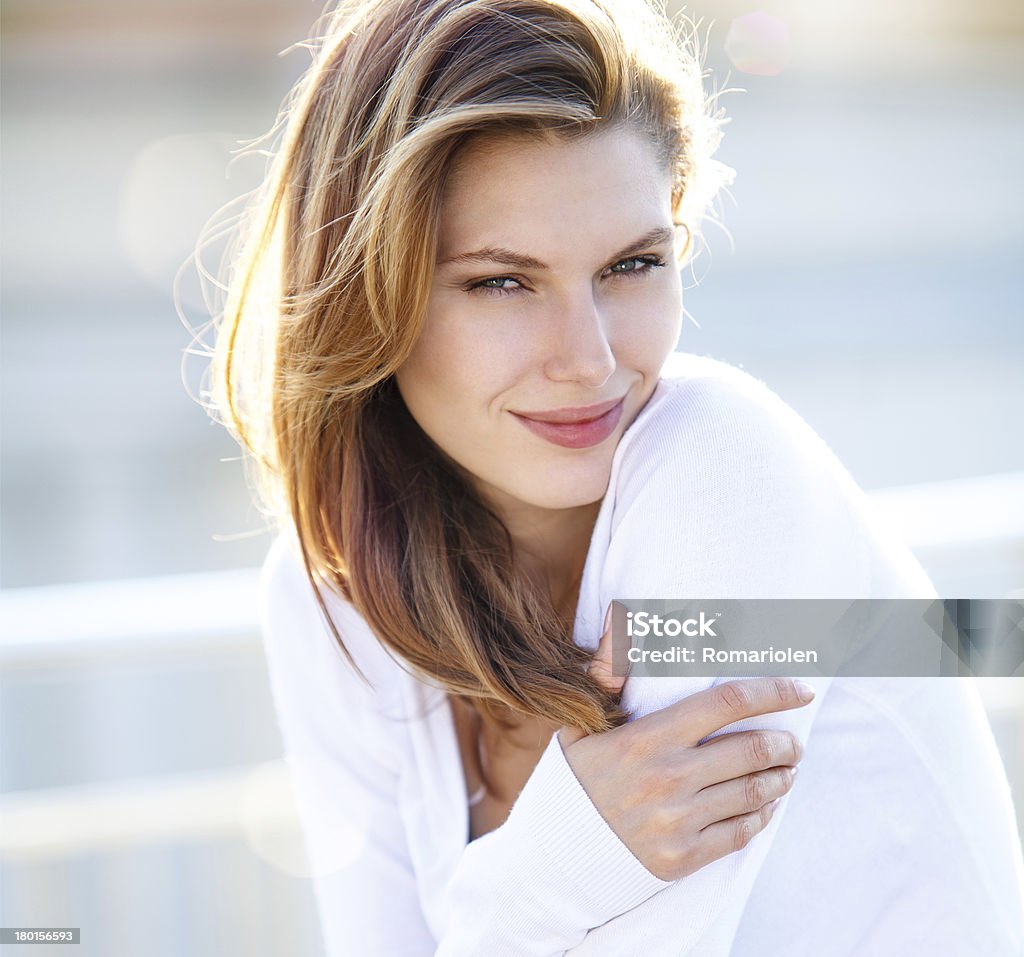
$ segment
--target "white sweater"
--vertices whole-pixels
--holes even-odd
[[[336,626],[375,690],[360,681],[333,642],[301,568],[293,536],[280,536],[269,552],[262,573],[262,621],[272,690],[316,880],[317,896],[328,957],[545,957],[555,955],[747,957],[849,955],[1018,955],[1024,947],[1024,871],[1008,783],[974,685],[969,679],[813,679],[818,694],[810,706],[728,726],[790,728],[807,746],[799,776],[768,827],[746,847],[677,882],[664,882],[647,871],[604,821],[569,767],[554,735],[503,826],[469,844],[465,780],[450,708],[439,688],[414,677],[385,652],[361,616],[337,594],[325,593]],[[706,357],[673,353],[651,400],[620,441],[584,568],[574,639],[594,650],[611,598],[787,598],[936,597],[931,583],[907,550],[886,536],[851,477],[805,422],[762,383],[739,369]],[[630,678],[623,691],[624,706],[636,718],[727,678]]]

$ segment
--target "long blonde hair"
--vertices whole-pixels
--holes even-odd
[[[295,528],[311,583],[337,643],[348,653],[317,586],[321,583],[349,600],[398,660],[476,706],[483,718],[506,728],[529,716],[597,733],[626,720],[616,701],[585,673],[587,654],[576,645],[545,591],[521,573],[508,531],[404,408],[393,375],[409,354],[421,326],[434,267],[442,190],[454,157],[472,140],[491,133],[570,137],[621,124],[648,136],[672,178],[672,214],[694,237],[719,187],[732,179],[732,170],[712,158],[721,137],[721,116],[704,90],[695,36],[642,0],[350,0],[322,18],[312,64],[285,102],[273,133],[278,139],[268,173],[239,233],[240,253],[232,263],[211,366],[212,412],[252,456],[260,507],[280,526]]]

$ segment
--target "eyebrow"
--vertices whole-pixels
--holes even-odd
[[[548,265],[533,257],[501,247],[489,246],[478,250],[449,257],[438,261],[435,265],[484,263],[492,262],[524,269],[544,270],[549,269]],[[673,239],[675,235],[674,229],[667,226],[660,226],[652,229],[620,251],[612,256],[612,260],[620,260],[652,246],[659,245]]]

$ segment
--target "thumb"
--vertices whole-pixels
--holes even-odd
[[[603,689],[616,697],[620,694],[626,679],[625,673],[618,676],[613,674],[613,666],[615,662],[612,639],[613,625],[623,626],[626,607],[612,600],[607,609],[604,622],[604,629],[597,648],[586,671]],[[558,733],[563,748],[585,737],[584,732],[580,729],[566,725]],[[621,667],[617,670],[624,672],[628,669],[628,659],[624,656],[628,649],[624,646],[618,649]]]
[[[597,649],[588,668],[588,672],[604,690],[616,696],[620,694],[625,681],[625,673],[628,663],[622,653],[619,670],[624,673],[618,676],[613,674],[613,644],[612,640],[613,624],[623,624],[618,618],[624,615],[626,608],[613,600],[609,605],[605,616],[604,629]],[[620,653],[626,650],[620,648]]]

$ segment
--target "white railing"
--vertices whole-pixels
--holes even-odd
[[[275,834],[294,843],[287,853],[300,855],[299,834],[285,762],[281,760],[260,765],[126,781],[97,783],[10,793],[0,797],[0,857],[5,863],[32,864],[88,853],[107,852],[133,846],[241,835],[259,854],[263,835]]]
[[[257,609],[258,569],[0,591],[0,671],[10,681],[19,670],[124,660],[126,656],[204,655],[214,650],[234,649],[249,654],[259,650]],[[280,761],[248,768],[0,794],[0,858],[11,863],[70,857],[82,852],[213,835],[235,834],[245,837],[259,853],[260,833],[297,833],[284,763]],[[885,521],[920,557],[944,597],[999,597],[1024,587],[1024,471],[980,478],[884,490],[870,494],[874,505]],[[1014,730],[1006,738],[1019,740],[1022,711],[1015,678],[978,681],[994,724]],[[1024,760],[1004,753],[1019,802],[1024,796]],[[976,581],[990,594],[980,595],[973,590]]]

